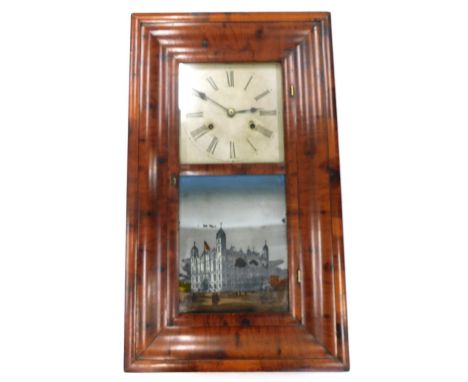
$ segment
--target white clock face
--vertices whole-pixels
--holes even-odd
[[[283,122],[282,80],[280,63],[222,64],[180,64],[178,89],[180,121],[180,162],[184,164],[209,163],[275,163],[284,162]]]

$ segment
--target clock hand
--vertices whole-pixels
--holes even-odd
[[[193,89],[197,96],[201,98],[202,100],[207,101],[207,100],[222,108],[224,110],[229,113],[230,109],[220,104],[211,98],[206,95],[206,93]]]
[[[236,114],[239,113],[248,113],[246,112],[254,113],[262,109],[253,107],[249,109],[236,110]]]
[[[193,88],[192,89],[196,94],[199,97],[203,100],[207,100],[207,98],[206,94],[197,90]]]

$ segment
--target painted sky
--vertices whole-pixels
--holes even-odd
[[[180,226],[186,228],[202,228],[204,223],[219,226],[221,222],[225,228],[237,228],[276,225],[281,225],[286,216],[284,176],[270,175],[260,176],[181,176],[180,181]]]

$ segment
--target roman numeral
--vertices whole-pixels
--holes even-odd
[[[255,97],[254,97],[256,101],[257,101],[263,97],[270,93],[270,90],[265,90],[265,91]]]
[[[192,137],[196,140],[197,140],[207,133],[209,130],[209,128],[205,125],[203,125],[195,129],[190,133]]]
[[[218,88],[215,82],[211,76],[207,78],[207,80],[214,90],[217,91],[218,89]]]
[[[257,124],[254,130],[257,131],[263,135],[268,138],[270,138],[273,133],[272,131],[262,126],[258,125]]]
[[[207,152],[214,154],[215,151],[218,143],[218,139],[215,135],[215,137],[213,137],[207,149]]]
[[[235,159],[236,157],[235,147],[235,143],[234,141],[230,141],[230,159]]]
[[[277,111],[275,110],[260,110],[259,114],[262,116],[273,116],[277,115]]]
[[[244,88],[244,90],[248,90],[247,89],[253,77],[253,75],[251,75]]]
[[[254,151],[257,152],[257,149],[256,148],[251,141],[247,138],[247,141]]]
[[[203,117],[203,112],[194,112],[192,113],[187,113],[186,116],[188,118],[198,118]]]
[[[228,87],[234,87],[234,74],[233,70],[228,71],[230,72],[226,71],[226,74]]]

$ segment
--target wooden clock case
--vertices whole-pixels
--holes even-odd
[[[222,14],[132,14],[129,119],[125,349],[125,371],[229,371],[306,370],[345,370],[349,368],[338,147],[330,22],[329,13],[230,13]],[[284,174],[286,179],[287,224],[289,259],[289,313],[271,313],[179,314],[177,310],[178,288],[178,176],[183,175],[228,175],[233,174]],[[178,146],[177,73],[180,62],[281,62],[283,71],[285,162],[280,164],[243,164],[183,165],[179,163]]]

